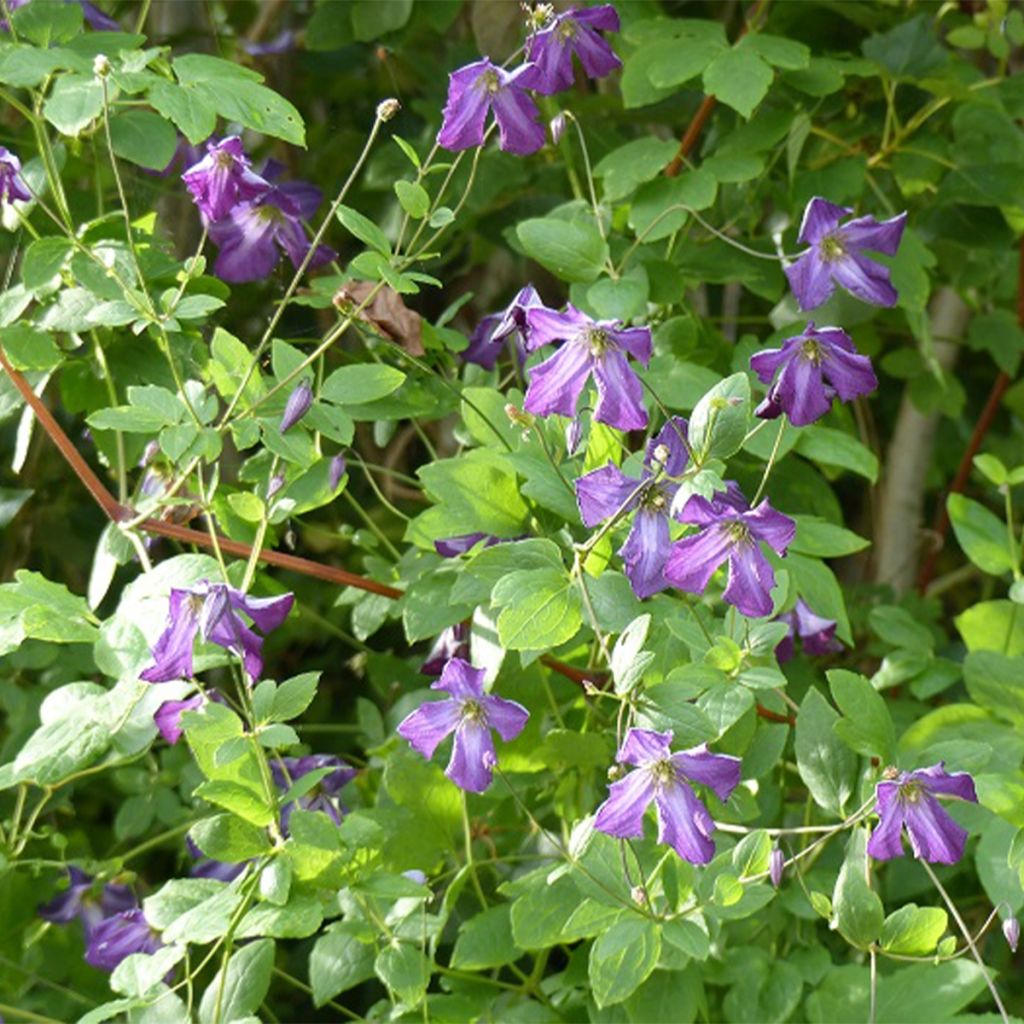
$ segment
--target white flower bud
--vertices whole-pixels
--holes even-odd
[[[399,112],[401,105],[397,99],[393,98],[388,98],[379,103],[376,110],[376,115],[379,121],[386,122],[392,119]]]
[[[111,68],[110,62],[106,55],[100,54],[95,55],[93,63],[93,71],[95,76],[99,78],[105,78],[109,75]]]

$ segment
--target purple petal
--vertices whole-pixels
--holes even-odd
[[[753,510],[744,514],[742,519],[756,539],[763,541],[773,548],[778,555],[783,556],[796,534],[796,525],[794,520],[772,508],[769,502],[766,498]]]
[[[70,885],[46,903],[39,906],[37,912],[40,917],[49,922],[59,924],[67,924],[81,915],[83,907],[83,897],[90,889],[93,879],[79,868],[70,865],[66,868]]]
[[[648,443],[645,455],[645,466],[652,469],[655,450],[662,446],[668,449],[669,455],[663,466],[664,472],[671,477],[682,476],[689,459],[687,446],[688,432],[688,422],[684,417],[676,416],[667,421],[656,436]]]
[[[565,344],[548,359],[529,370],[530,378],[524,402],[524,410],[544,417],[554,412],[569,417],[574,416],[579,397],[593,369],[593,358],[587,345],[571,342]]]
[[[528,155],[538,150],[545,144],[546,136],[537,106],[527,93],[517,86],[506,86],[492,96],[491,103],[499,129],[499,147],[504,151],[520,155]]]
[[[672,731],[659,732],[654,730],[631,728],[616,756],[618,762],[641,766],[667,759],[671,756]]]
[[[664,570],[665,576],[672,585],[688,593],[703,594],[716,571],[729,556],[732,543],[723,529],[713,526],[677,541],[672,546]]]
[[[141,909],[133,909],[107,918],[93,929],[85,954],[86,962],[99,969],[112,972],[122,960],[134,953],[155,953],[163,944],[150,928]]]
[[[172,589],[170,593],[167,624],[152,650],[155,664],[141,673],[140,678],[147,682],[155,683],[178,679],[188,679],[192,677],[193,665],[192,655],[194,640],[199,629],[199,620],[195,601],[189,591]]]
[[[954,864],[962,858],[968,833],[949,814],[935,798],[926,794],[912,802],[906,802],[904,806],[904,819],[914,856],[932,863]]]
[[[692,863],[703,864],[710,862],[714,855],[715,845],[710,837],[714,829],[714,822],[703,803],[698,799],[688,785],[680,780],[662,785],[656,790],[655,797],[659,827],[658,840],[671,846],[680,857]]]
[[[784,271],[800,308],[805,311],[814,309],[825,303],[835,290],[831,266],[821,259],[816,249],[809,249],[789,266],[784,267]]]
[[[572,19],[580,24],[578,32],[572,40],[572,49],[578,57],[588,76],[594,79],[600,79],[621,67],[621,61],[607,41],[574,14]]]
[[[459,622],[445,629],[437,638],[428,654],[427,658],[420,667],[419,673],[430,676],[439,676],[443,671],[446,665],[452,658],[457,657],[464,659],[469,656],[469,631],[465,622]]]
[[[904,817],[903,806],[899,799],[897,782],[883,781],[876,785],[876,805],[875,810],[881,819],[871,835],[867,847],[868,854],[876,860],[887,860],[904,855],[901,834]]]
[[[516,702],[491,695],[485,695],[479,699],[484,708],[487,726],[496,730],[504,741],[509,742],[517,737],[522,731],[529,717],[529,712],[521,705]]]
[[[626,574],[637,598],[644,599],[666,588],[669,584],[663,573],[670,546],[670,538],[667,514],[655,510],[640,508],[635,514],[632,527],[625,543],[619,553],[625,562]]]
[[[444,557],[456,557],[471,550],[482,540],[488,539],[488,535],[482,532],[475,532],[468,534],[435,540],[434,545],[436,552]],[[493,543],[496,538],[489,538],[489,543]]]
[[[773,603],[769,594],[775,583],[774,571],[756,543],[735,545],[729,556],[729,575],[728,584],[723,594],[723,599],[734,606],[743,614],[749,617],[762,617],[771,614]]]
[[[575,486],[578,504],[582,521],[588,527],[594,527],[617,512],[638,489],[639,481],[626,476],[616,465],[610,463],[577,479]]]
[[[832,273],[836,281],[858,298],[867,303],[884,307],[894,306],[898,300],[898,294],[891,284],[889,270],[854,251],[834,261],[831,265]]]
[[[461,703],[454,700],[444,700],[423,704],[400,723],[396,731],[419,753],[428,759],[432,757],[438,745],[455,730],[459,723],[461,715]]]
[[[445,149],[456,151],[480,145],[483,141],[485,121],[490,103],[490,95],[479,80],[484,73],[494,69],[489,59],[485,58],[450,74],[447,102],[443,112],[443,124],[438,136],[438,143]]]
[[[229,599],[234,608],[244,612],[264,634],[268,634],[280,626],[286,619],[294,604],[294,594],[290,593],[271,597],[262,598],[244,594],[240,591],[230,588]]]
[[[594,321],[570,303],[564,312],[559,312],[540,305],[527,309],[525,315],[526,328],[528,340],[527,347],[530,352],[552,342],[573,340],[579,337],[588,329],[596,325]]]
[[[816,244],[824,237],[836,229],[840,221],[853,212],[851,207],[838,206],[821,197],[814,197],[809,201],[804,213],[798,237],[800,243]]]
[[[439,680],[432,684],[431,688],[449,693],[454,698],[461,700],[478,699],[483,696],[483,685],[486,672],[482,669],[476,669],[468,662],[460,658],[453,658],[446,664]]]
[[[503,341],[494,337],[498,326],[502,321],[502,316],[498,314],[491,314],[484,317],[470,335],[469,344],[460,354],[461,358],[466,362],[474,363],[488,370],[493,369],[503,349]]]
[[[620,28],[620,19],[616,9],[612,4],[604,4],[567,12],[560,17],[569,18],[578,23],[597,30],[618,32]]]
[[[842,401],[847,402],[861,395],[870,394],[878,388],[878,381],[868,357],[841,347],[835,347],[823,352],[822,370]]]
[[[214,266],[214,273],[223,280],[232,283],[241,283],[263,279],[270,275],[279,261],[280,255],[274,241],[275,223],[259,214],[260,207],[246,204],[234,208],[227,219],[209,225],[209,236],[219,250]]]
[[[760,350],[750,358],[750,368],[758,377],[762,384],[770,384],[774,378],[777,371],[789,361],[785,348],[776,348]]]
[[[792,614],[796,632],[802,640],[805,653],[815,655],[822,655],[842,650],[844,646],[834,638],[837,622],[816,615],[802,599],[798,599]],[[776,651],[778,657],[778,647]]]
[[[828,413],[831,408],[831,395],[823,382],[821,368],[810,360],[795,352],[784,367],[771,390],[772,402],[785,411],[794,426],[804,426],[813,423]]]
[[[487,789],[492,781],[496,756],[490,731],[485,724],[464,718],[456,729],[451,759],[445,771],[446,775],[461,788],[467,791],[479,793]]]
[[[649,363],[653,350],[653,345],[651,331],[646,327],[628,328],[615,330],[612,322],[600,321],[598,326],[605,330],[618,347],[626,351],[645,366]]]
[[[864,248],[894,256],[898,250],[907,221],[907,212],[879,223],[872,215],[853,219],[842,227],[842,235],[845,241],[857,248]]]
[[[712,790],[721,801],[726,801],[739,783],[741,774],[741,760],[737,757],[709,752],[706,743],[688,750],[672,755],[671,760],[684,777],[706,786]]]
[[[946,773],[943,761],[932,766],[911,772],[909,777],[914,780],[923,783],[928,792],[957,797],[966,801],[976,803],[978,800],[973,779],[969,773],[963,772]]]
[[[644,814],[654,796],[655,787],[649,771],[641,769],[632,772],[609,786],[608,796],[598,809],[594,819],[594,829],[618,838],[642,838]]]
[[[594,361],[594,374],[598,397],[593,416],[595,420],[625,431],[645,429],[648,422],[648,415],[643,403],[643,391],[642,384],[623,353],[615,350],[609,350]]]
[[[191,698],[176,701],[172,700],[163,702],[154,714],[154,721],[160,734],[169,744],[174,745],[179,741],[183,732],[181,720],[183,714],[188,711],[197,709],[203,705],[204,699],[202,694],[197,694]]]

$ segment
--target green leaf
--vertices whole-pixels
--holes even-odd
[[[309,960],[309,973],[315,1007],[320,1007],[328,1000],[374,976],[375,955],[373,946],[357,938],[361,930],[355,922],[342,922],[331,926],[329,930],[315,942]]]
[[[34,240],[26,250],[22,259],[21,271],[23,284],[30,290],[35,290],[48,284],[60,271],[72,250],[72,245],[66,238],[46,237]]]
[[[1019,727],[1024,726],[1024,658],[1017,657],[1011,658],[994,651],[975,650],[968,653],[963,664],[964,681],[968,692],[974,702]]]
[[[356,0],[351,6],[352,29],[355,40],[363,42],[371,42],[386,34],[402,28],[408,21],[413,9],[413,0]]]
[[[387,946],[375,959],[375,972],[382,982],[408,1007],[414,1007],[422,1000],[432,972],[432,963],[421,949],[410,944],[392,940],[392,944]]]
[[[189,832],[191,839],[202,852],[212,859],[228,863],[239,863],[268,852],[271,847],[265,831],[231,814],[220,814],[198,821]]]
[[[496,585],[492,594],[492,605],[502,609],[497,620],[499,641],[505,648],[513,650],[544,650],[568,641],[574,637],[582,624],[581,602],[579,592],[565,572],[546,569],[517,571],[505,577]]]
[[[885,763],[892,763],[895,753],[895,730],[885,701],[865,677],[839,668],[826,672],[834,701],[845,716],[832,726],[836,734],[850,749],[865,756],[880,758]]]
[[[700,400],[694,410],[689,424],[689,441],[698,462],[702,464],[713,458],[726,459],[740,449],[748,428],[750,413],[750,384],[747,374],[741,372],[724,379],[708,391]]]
[[[947,508],[952,526],[960,545],[970,560],[987,574],[999,575],[1014,570],[1014,560],[1009,551],[1009,539],[1005,523],[982,505],[956,492],[947,498]]]
[[[865,477],[873,483],[877,482],[879,465],[877,457],[858,440],[842,431],[820,426],[809,426],[801,430],[795,449],[798,453],[811,460],[848,470]]]
[[[238,938],[265,937],[284,939],[305,939],[318,932],[323,922],[324,914],[323,906],[317,897],[309,894],[293,894],[284,906],[264,902],[252,907],[244,916],[238,927]],[[285,860],[280,863],[291,864]]]
[[[919,621],[904,608],[890,605],[878,605],[869,612],[869,620],[872,630],[886,643],[898,648],[919,652],[932,652],[935,642],[931,630]]]
[[[797,532],[789,550],[795,553],[821,558],[836,558],[852,554],[862,550],[869,546],[869,541],[846,529],[815,516],[796,515],[792,517],[797,525]]]
[[[28,323],[20,323],[0,330],[0,339],[10,361],[18,370],[51,370],[61,362],[63,355],[50,335]]]
[[[147,96],[154,109],[174,123],[193,146],[200,145],[213,134],[216,127],[217,113],[215,106],[204,95],[193,89],[188,89],[161,78],[148,89]]]
[[[721,102],[733,108],[746,118],[750,117],[755,109],[768,92],[774,77],[771,68],[758,54],[748,47],[735,47],[716,55],[704,71],[703,76],[705,91],[714,96]]]
[[[679,143],[672,139],[664,140],[651,137],[644,137],[627,143],[610,152],[597,163],[593,170],[594,177],[604,179],[604,192],[606,200],[613,202],[620,200],[632,193],[638,186],[657,177],[676,152]]]
[[[98,410],[87,418],[88,425],[97,430],[118,430],[126,432],[151,434],[160,430],[167,422],[163,414],[150,408],[132,405],[128,405]]]
[[[836,924],[839,931],[852,945],[862,949],[867,948],[878,939],[883,923],[884,913],[881,900],[868,884],[866,847],[867,834],[864,828],[855,828],[847,841],[846,855],[835,885],[832,901]]]
[[[517,225],[517,236],[527,255],[563,281],[589,283],[595,281],[602,272],[609,257],[608,246],[595,225],[589,221],[571,222],[549,217],[528,220]]]
[[[613,648],[610,665],[615,685],[615,691],[620,694],[628,694],[640,681],[644,672],[654,659],[654,652],[643,650],[651,622],[651,615],[645,614],[634,619],[619,636]]]
[[[238,783],[222,780],[207,780],[194,791],[195,795],[234,814],[255,826],[266,827],[274,818],[276,809],[268,804],[264,795]],[[248,748],[248,741],[238,736],[243,752]]]
[[[57,79],[53,89],[43,105],[43,115],[60,133],[75,138],[103,111],[103,92],[101,83],[95,77],[77,74],[71,74]]]
[[[324,400],[343,405],[375,401],[393,393],[405,382],[407,376],[403,372],[385,364],[369,363],[343,367],[331,373],[324,382],[320,396]]]
[[[969,651],[980,650],[998,651],[1009,657],[1024,655],[1024,616],[1016,603],[1006,600],[981,601],[969,608],[953,620]]]
[[[394,185],[394,190],[401,206],[406,213],[411,217],[418,220],[426,216],[430,207],[430,198],[425,189],[419,184],[399,179]]]
[[[34,0],[34,4],[27,4],[12,11],[13,27],[18,36],[23,38],[43,49],[70,41],[83,30],[83,16],[81,6],[76,4],[69,5],[53,0]]]
[[[630,996],[650,975],[657,965],[661,950],[661,927],[655,922],[626,911],[608,928],[599,935],[591,948],[589,959],[589,978],[595,1002],[601,1008],[621,1002]]]
[[[460,603],[465,602],[475,604],[488,603],[492,590],[501,579],[512,572],[533,569],[550,569],[560,572],[563,568],[562,555],[557,545],[552,541],[542,538],[530,538],[484,548],[467,562],[452,591],[452,599]]]
[[[275,944],[272,939],[261,939],[237,948],[227,962],[213,978],[203,994],[198,1015],[200,1024],[222,1024],[233,1021],[241,1021],[256,1013],[267,996],[274,966]]]
[[[465,922],[460,929],[452,954],[451,967],[463,970],[482,970],[499,967],[519,959],[524,954],[514,941],[511,924],[511,904],[502,904],[491,908]]]
[[[837,816],[845,814],[845,805],[853,791],[853,782],[856,770],[856,757],[836,736],[834,727],[840,718],[820,693],[812,687],[806,694],[798,712],[795,733],[795,751],[799,773],[815,801],[826,810]]]
[[[881,932],[881,947],[888,952],[910,956],[926,956],[932,954],[948,925],[947,912],[940,908],[921,908],[911,902],[891,914],[885,919]]]
[[[171,124],[161,116],[145,110],[131,110],[113,116],[110,121],[111,142],[116,155],[136,165],[154,170],[161,170],[169,164],[174,155],[177,145],[177,134]]]
[[[339,205],[336,215],[338,219],[351,234],[384,256],[389,256],[391,252],[391,246],[381,229],[362,214],[355,210],[344,205]]]
[[[22,569],[15,571],[15,581],[0,585],[0,655],[15,651],[24,640],[30,638],[57,643],[95,643],[98,634],[86,600],[73,594],[64,586],[45,579],[41,574]]]
[[[317,688],[321,672],[308,672],[282,682],[275,692],[269,718],[273,721],[288,721],[301,715],[311,704],[317,693]]]
[[[807,46],[795,40],[758,32],[753,32],[744,36],[738,45],[743,48],[752,50],[770,64],[783,70],[800,70],[809,66],[811,51]]]
[[[630,206],[629,223],[635,234],[646,242],[654,242],[668,237],[684,226],[689,215],[681,206],[698,211],[706,209],[714,204],[718,190],[718,181],[711,172],[703,168],[685,171],[675,178],[661,178],[640,188]]]

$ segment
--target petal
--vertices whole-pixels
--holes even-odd
[[[502,313],[497,314],[497,324],[494,330],[494,335],[495,340],[503,339],[516,332],[524,333],[527,329],[526,314],[529,309],[543,306],[542,300],[534,287],[530,283],[521,289]]]
[[[100,970],[113,971],[120,962],[133,953],[153,953],[163,945],[152,932],[141,909],[134,909],[107,918],[93,929],[85,954],[85,961]]]
[[[739,783],[741,774],[741,760],[737,757],[709,752],[706,743],[697,747],[673,755],[671,760],[685,778],[706,786],[712,790],[721,801],[726,801]]]
[[[457,728],[461,714],[461,704],[454,700],[441,701],[424,703],[401,722],[397,728],[397,733],[409,743],[411,747],[429,760],[439,744]]]
[[[609,786],[608,796],[595,813],[594,829],[617,838],[642,838],[644,814],[654,796],[654,784],[648,771],[641,769],[630,773]]]
[[[577,479],[575,486],[578,504],[582,521],[588,527],[593,527],[615,514],[638,489],[640,481],[626,476],[616,465],[610,463]]]
[[[488,546],[497,540],[482,532],[475,532],[447,538],[441,538],[434,541],[434,546],[437,553],[447,558],[456,557],[471,550],[482,540],[488,539]]]
[[[527,310],[525,316],[528,341],[527,347],[530,352],[548,343],[575,339],[587,329],[594,326],[596,322],[570,304],[563,313],[538,305]]]
[[[487,726],[496,730],[504,741],[509,742],[516,738],[522,731],[529,717],[529,712],[517,702],[491,695],[485,695],[480,699],[485,710]]]
[[[232,588],[228,595],[233,608],[244,611],[260,630],[265,634],[270,633],[284,622],[294,604],[294,594],[288,593],[279,596],[262,598],[250,596]]]
[[[743,515],[743,522],[747,525],[754,537],[768,544],[781,556],[785,554],[786,550],[795,537],[796,527],[794,520],[772,508],[766,498],[753,510]]]
[[[977,796],[973,779],[969,773],[963,772],[947,773],[944,769],[944,762],[940,762],[935,765],[909,773],[911,778],[923,783],[928,792],[957,797],[968,802],[977,802]]]
[[[280,255],[274,241],[274,224],[268,220],[252,216],[252,207],[236,207],[229,218],[210,226],[210,238],[220,248],[214,267],[215,274],[223,280],[232,283],[241,283],[263,279],[270,275],[279,261]]]
[[[757,352],[750,358],[750,367],[764,385],[770,384],[779,368],[787,363],[791,357],[790,339],[788,339],[781,348],[764,349]]]
[[[576,54],[588,76],[593,79],[601,79],[621,67],[621,61],[608,42],[593,29],[581,23],[577,33],[571,40],[572,51]],[[574,18],[578,23],[580,18]]]
[[[716,571],[729,556],[731,542],[722,529],[713,526],[675,542],[672,546],[664,570],[665,576],[672,585],[683,591],[696,594],[703,594]]]
[[[873,216],[864,216],[850,221],[842,227],[842,239],[853,247],[870,249],[891,256],[895,255],[900,244],[907,220],[907,212],[879,223]]]
[[[546,134],[537,106],[527,93],[517,85],[504,87],[493,95],[491,102],[499,129],[499,146],[503,151],[521,155],[528,155],[538,150],[545,144]]]
[[[626,431],[643,429],[647,426],[648,415],[643,403],[643,389],[639,378],[629,365],[625,355],[621,352],[609,350],[594,361],[594,373],[598,394],[598,398],[593,415],[595,420]]]
[[[818,307],[828,300],[834,289],[834,283],[832,279],[832,269],[836,264],[825,264],[815,249],[809,249],[794,262],[783,269],[799,305],[802,310],[810,310]]]
[[[842,401],[850,401],[860,395],[870,394],[878,388],[878,382],[869,357],[840,348],[833,348],[825,353],[822,362],[823,373]]]
[[[432,684],[431,688],[449,693],[452,697],[460,700],[473,699],[480,699],[483,695],[483,684],[486,673],[484,669],[476,669],[468,662],[460,658],[452,658],[445,666],[439,680]]]
[[[813,244],[818,242],[826,235],[834,231],[841,220],[853,212],[851,207],[838,206],[821,197],[814,197],[809,201],[804,213],[797,242]]]
[[[199,621],[189,591],[171,589],[170,593],[168,622],[152,650],[155,664],[140,674],[142,680],[155,683],[178,679],[187,679],[192,676],[193,666],[192,654],[195,637],[199,629]]]
[[[729,575],[728,584],[723,594],[723,600],[733,605],[743,614],[749,617],[761,617],[769,615],[774,607],[769,593],[775,584],[774,572],[756,542],[734,546],[729,556]]]
[[[659,732],[654,730],[631,728],[615,758],[619,762],[640,766],[666,759],[671,755],[672,731]]]
[[[675,781],[659,787],[655,795],[659,827],[658,840],[671,846],[681,858],[696,864],[706,864],[714,857],[715,844],[710,837],[714,829],[714,822],[703,803],[698,799],[688,785],[681,781]]]
[[[831,263],[832,272],[836,281],[858,298],[867,303],[884,307],[894,306],[898,300],[898,294],[891,284],[889,269],[857,253],[851,253]]]
[[[484,125],[490,102],[490,93],[478,83],[480,76],[494,67],[488,58],[479,61],[450,73],[447,101],[443,113],[443,121],[437,142],[446,149],[454,151],[481,145],[484,137]]]
[[[493,369],[503,349],[503,341],[494,339],[497,329],[503,318],[497,314],[490,314],[481,320],[470,336],[469,345],[459,354],[464,361],[475,363],[488,370]]]
[[[904,804],[904,819],[914,856],[932,863],[953,864],[962,859],[968,832],[957,823],[934,797],[922,795],[918,800]]]
[[[570,18],[579,24],[603,31],[613,31],[618,32],[620,28],[620,20],[616,8],[611,4],[603,4],[579,10],[572,11],[562,15],[563,18]]]
[[[645,466],[651,469],[653,462],[653,453],[660,445],[668,449],[669,455],[663,467],[666,474],[671,477],[682,476],[688,462],[688,421],[684,418],[677,415],[668,420],[655,437],[648,443],[645,455]]]
[[[784,366],[772,391],[773,400],[785,411],[794,426],[803,426],[813,423],[831,410],[831,398],[823,381],[821,368],[803,355],[796,355]]]
[[[203,705],[204,699],[200,693],[192,697],[184,700],[163,702],[154,713],[154,721],[158,730],[165,741],[172,745],[177,743],[183,732],[181,718],[186,711],[195,710]]]
[[[637,597],[644,599],[666,588],[669,584],[664,575],[664,568],[670,546],[670,537],[667,516],[662,512],[641,508],[635,514],[632,528],[625,543],[619,552],[625,563],[626,574]]]
[[[496,760],[493,742],[489,729],[484,724],[464,719],[456,730],[451,759],[445,771],[446,775],[462,789],[472,792],[482,792],[488,788],[493,778],[492,770]]]
[[[528,52],[529,65],[518,81],[524,86],[544,95],[549,95],[570,89],[573,83],[572,51],[567,42],[558,31],[558,20],[546,29],[537,33],[530,39]]]
[[[592,371],[593,360],[587,345],[571,342],[564,345],[553,355],[543,362],[529,369],[530,379],[524,402],[524,410],[542,416],[556,413],[571,417],[575,414],[578,399]]]
[[[903,806],[898,797],[898,787],[895,782],[880,782],[876,788],[877,803],[875,809],[881,819],[872,833],[867,846],[867,853],[876,860],[886,860],[904,855],[901,836],[903,821]]]
[[[608,325],[606,329],[609,336],[620,348],[626,351],[645,366],[647,366],[652,355],[653,349],[652,335],[650,329],[646,327],[629,328],[616,330],[612,329],[612,325]],[[605,326],[605,322],[601,322],[601,326]]]

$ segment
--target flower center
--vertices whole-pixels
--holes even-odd
[[[920,783],[914,780],[910,780],[900,786],[900,795],[902,800],[906,803],[915,804],[921,800],[925,795],[924,788]]]
[[[467,699],[462,702],[461,717],[463,721],[469,722],[477,724],[482,724],[486,722],[486,713],[484,707],[478,700],[472,699]]]
[[[816,366],[821,364],[822,358],[822,352],[821,347],[817,341],[809,337],[804,339],[800,347],[801,355],[804,359]]]
[[[576,36],[578,28],[576,21],[570,17],[566,17],[560,22],[556,31],[560,39],[564,42],[571,40]]]
[[[257,207],[253,212],[255,217],[262,221],[277,223],[283,223],[285,219],[283,212],[278,208],[268,203]]]
[[[675,765],[668,759],[662,759],[652,764],[649,770],[654,781],[657,786],[665,786],[675,781],[676,775]]]
[[[593,327],[586,329],[583,336],[585,344],[588,346],[593,356],[599,357],[605,353],[611,346],[611,340],[607,331],[601,328]]]
[[[480,76],[482,87],[485,91],[493,95],[498,93],[501,87],[500,80],[497,71],[493,69],[489,69]]]
[[[846,255],[847,251],[841,234],[835,233],[825,236],[820,243],[820,256],[826,262],[832,262],[840,259]]]
[[[215,161],[218,166],[225,169],[230,168],[234,162],[234,157],[228,152],[224,150],[218,150],[215,155]]]
[[[665,493],[655,485],[649,484],[640,495],[639,500],[640,506],[645,509],[660,512],[666,508],[667,500]]]
[[[743,522],[739,520],[735,520],[725,525],[725,532],[731,543],[735,545],[743,545],[751,543],[752,539],[750,531],[747,525]]]

